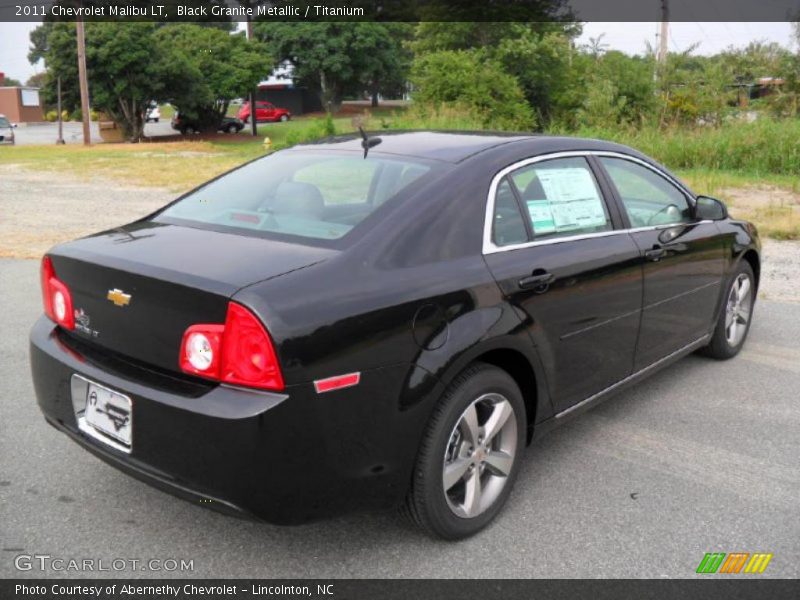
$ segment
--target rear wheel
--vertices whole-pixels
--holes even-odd
[[[280,116],[280,120],[281,122],[285,122],[289,120],[288,116],[284,114]]]
[[[226,132],[230,134],[234,134],[238,132],[238,128],[235,124],[231,124],[227,126],[226,131]]]
[[[187,126],[183,129],[183,133],[186,134],[194,134],[197,132],[196,131],[195,127],[191,126]]]
[[[747,261],[742,260],[734,272],[727,289],[724,302],[710,344],[702,351],[705,355],[718,359],[728,359],[738,354],[744,344],[749,331],[755,298],[755,281],[752,268]]]
[[[510,493],[519,468],[519,457],[525,445],[525,408],[521,393],[515,382],[504,370],[485,364],[476,364],[459,375],[446,391],[426,430],[415,467],[411,490],[406,503],[407,512],[417,524],[431,534],[446,539],[455,540],[475,534],[488,524],[500,511]]]

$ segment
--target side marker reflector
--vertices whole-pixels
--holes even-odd
[[[353,386],[358,385],[360,381],[360,372],[356,372],[314,381],[314,386],[317,393],[322,393]]]

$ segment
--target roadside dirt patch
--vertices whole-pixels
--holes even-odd
[[[163,189],[134,187],[107,180],[94,180],[84,181],[57,173],[40,173],[24,170],[14,165],[1,165],[0,170],[0,257],[15,258],[38,258],[55,244],[127,223],[150,213],[172,200],[177,194]]]
[[[744,188],[725,188],[720,190],[720,195],[729,205],[731,214],[735,217],[752,221],[757,225],[762,236],[782,240],[800,240],[800,193],[790,190],[769,186],[753,186]]]

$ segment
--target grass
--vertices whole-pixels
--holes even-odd
[[[243,144],[195,141],[158,144],[100,144],[88,147],[75,145],[59,146],[17,146],[3,149],[0,153],[0,163],[12,164],[38,171],[44,170],[60,173],[67,173],[85,179],[100,178],[113,180],[133,185],[167,188],[174,191],[183,191],[266,152],[259,142]]]

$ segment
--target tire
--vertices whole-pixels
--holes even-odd
[[[238,129],[236,125],[234,124],[229,124],[226,129],[226,133],[230,134],[234,134],[238,133]]]
[[[286,115],[281,115],[279,120],[282,122],[285,122],[289,120],[289,117]]]
[[[432,536],[448,540],[457,540],[473,535],[488,525],[501,510],[513,486],[525,446],[526,426],[525,407],[520,390],[511,376],[499,368],[483,363],[476,363],[460,374],[445,391],[426,428],[414,469],[411,486],[403,511],[419,526]],[[499,420],[501,425],[496,427],[488,444],[481,438],[488,433],[485,427],[493,420]]]
[[[731,358],[737,355],[745,343],[751,324],[756,291],[754,274],[751,266],[746,260],[742,259],[733,273],[728,283],[723,299],[723,304],[710,343],[701,350],[702,354],[716,359],[723,360]]]
[[[192,126],[188,126],[183,129],[183,131],[184,135],[189,134],[194,134],[196,133],[196,129]]]
[[[157,118],[153,120],[155,121],[153,122],[158,123],[159,121],[159,119]]]

